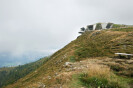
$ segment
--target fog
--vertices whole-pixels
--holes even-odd
[[[60,49],[76,38],[81,27],[91,24],[99,22],[111,22],[121,24],[133,24],[133,13],[132,8],[133,10],[132,0],[0,0],[0,67],[3,66],[9,66],[22,64],[37,60],[38,59],[42,57],[47,56],[52,54],[56,51]]]

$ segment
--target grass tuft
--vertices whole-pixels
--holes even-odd
[[[90,67],[90,68],[87,73],[84,73],[80,74],[79,79],[80,80],[82,85],[88,88],[125,88],[125,86],[127,86],[127,88],[129,87],[126,85],[126,83],[121,84],[120,80],[112,73],[111,73],[109,68],[108,67],[104,67],[99,65],[97,65],[95,66]]]

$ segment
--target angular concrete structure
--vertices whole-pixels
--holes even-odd
[[[80,32],[78,33],[82,33],[81,34],[86,31],[90,31],[97,30],[109,29],[113,27],[113,23],[98,23],[94,24],[85,26],[87,27],[82,27]]]

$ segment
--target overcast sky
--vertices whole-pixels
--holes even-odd
[[[133,0],[0,0],[0,66],[12,64],[21,64],[39,59],[41,57],[49,55],[63,47],[70,42],[76,38],[81,27],[91,24],[99,22],[110,22],[122,24],[133,24]]]

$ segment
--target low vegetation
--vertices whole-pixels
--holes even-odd
[[[116,60],[118,59],[114,59],[114,53],[119,53],[117,52],[124,53],[128,53],[133,54],[133,29],[129,28],[114,28],[114,29],[86,32],[84,33],[75,40],[70,43],[63,48],[52,55],[48,60],[48,61],[41,66],[35,71],[18,80],[18,81],[12,84],[5,87],[6,88],[23,88],[27,87],[30,88],[34,87],[35,88],[40,88],[45,86],[48,88],[61,88],[59,87],[66,88],[82,88],[80,87],[87,88],[85,87],[92,88],[133,88],[133,82],[132,78],[133,68],[132,62],[133,63],[132,59],[130,60],[122,59]],[[69,63],[68,65],[66,65],[66,62],[70,62]]]
[[[115,74],[114,70],[109,67],[111,66],[105,65],[104,65],[107,61],[114,60],[114,59],[103,57],[99,58],[89,58],[85,60],[81,61],[83,62],[78,62],[74,63],[68,68],[66,69],[70,69],[71,67],[78,68],[71,71],[63,73],[62,76],[57,77],[62,80],[59,84],[57,82],[58,86],[60,83],[63,87],[64,88],[82,88],[80,87],[89,88],[132,88],[132,84],[133,80],[131,77],[126,77]],[[116,59],[116,64],[118,63]],[[67,86],[67,87],[64,86],[68,85]],[[81,67],[82,69],[79,68]]]
[[[125,25],[117,24],[113,24],[113,28],[116,28],[125,27]]]
[[[19,79],[25,76],[31,72],[35,71],[35,70],[45,63],[47,60],[48,62],[48,57],[44,58],[43,58],[39,60],[38,61],[23,65],[20,65],[16,67],[7,67],[1,68],[0,73],[0,88],[3,86],[5,86],[13,83]]]
[[[118,29],[115,28],[110,30],[113,31],[117,31],[128,32],[132,32],[133,30],[133,28],[131,27],[127,27],[129,28],[116,28]]]
[[[89,70],[88,73],[84,73],[80,75],[80,78],[79,78],[82,83],[82,85],[87,87],[90,88],[124,88],[128,86],[125,84],[124,85],[120,83],[113,73],[111,73],[109,68],[106,67],[105,69],[105,67],[95,66]]]
[[[82,37],[79,38],[79,40],[82,40],[84,38],[84,41],[78,41],[82,43],[80,43],[80,47],[77,47],[75,51],[75,55],[80,58],[96,57],[100,57],[105,56],[112,57],[116,52],[131,53],[133,52],[133,46],[132,48],[133,42],[132,36],[133,38],[133,33],[131,32],[133,29],[127,28],[124,29],[111,29],[111,31],[97,31],[90,34],[86,32],[86,33],[83,34]],[[87,36],[87,35],[89,36],[85,38],[83,37]],[[129,32],[128,34],[125,32]],[[117,31],[120,30],[120,32]]]
[[[79,61],[78,60],[78,58],[77,60],[75,56],[70,56],[70,60],[68,61],[73,62]]]

